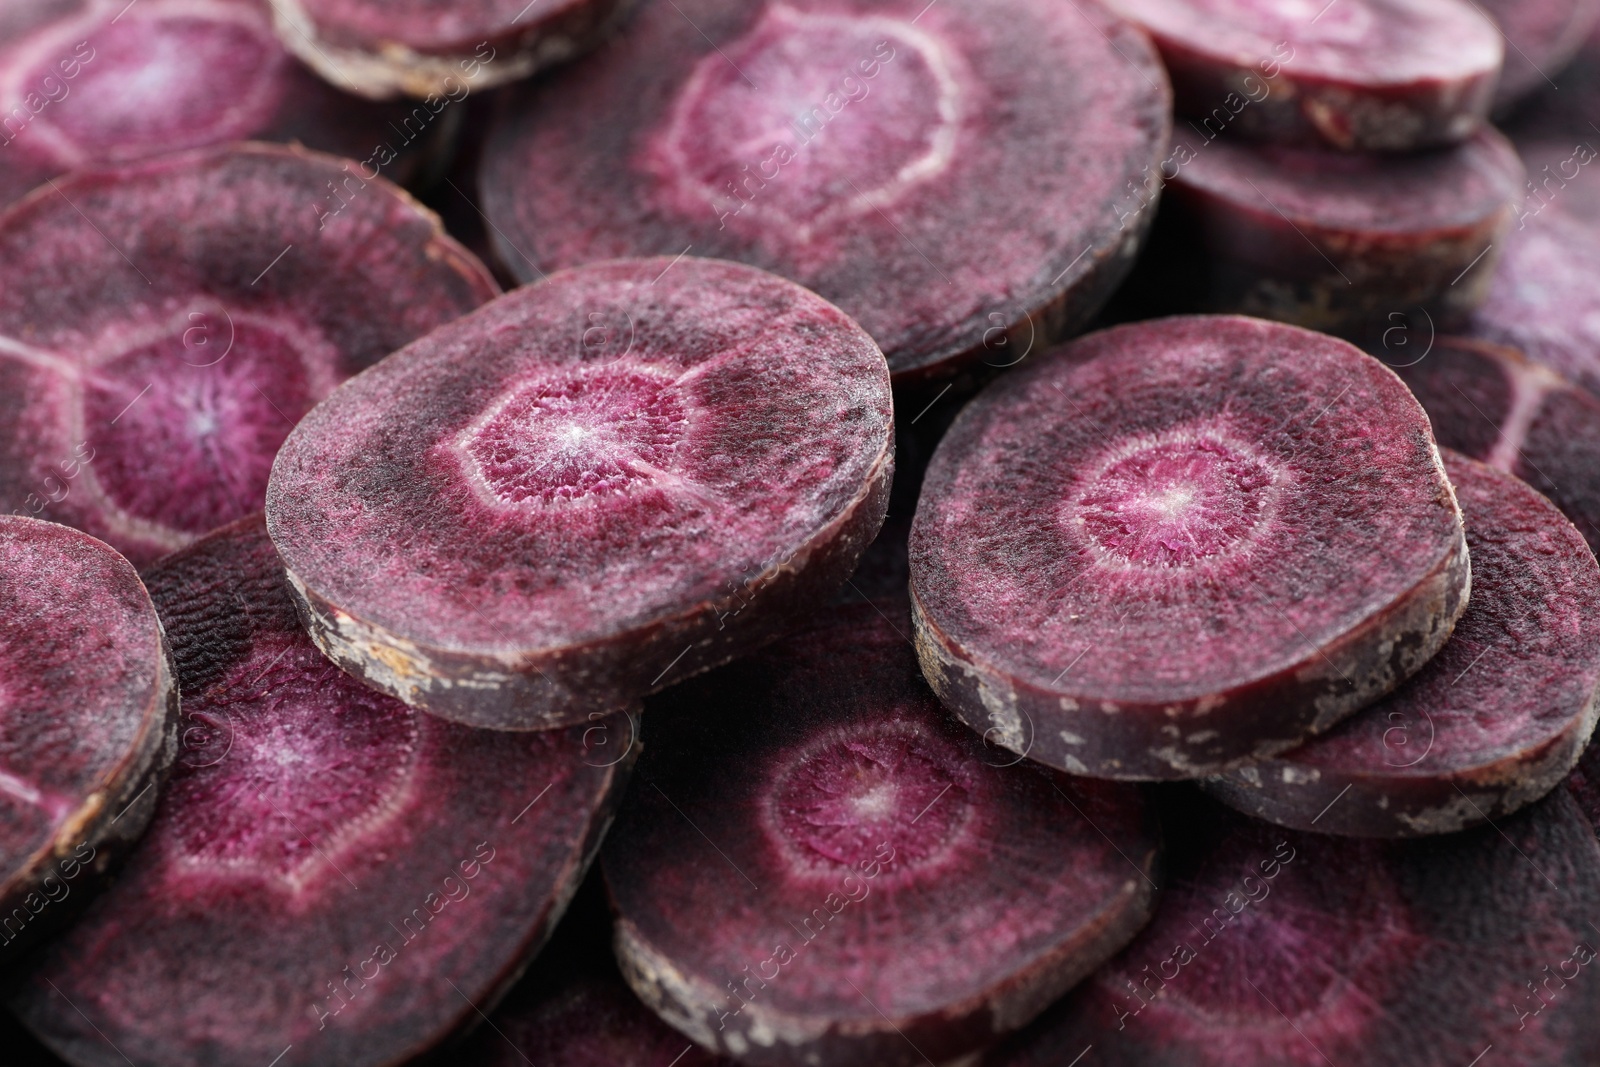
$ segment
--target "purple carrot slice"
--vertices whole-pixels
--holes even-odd
[[[1393,324],[1389,313],[1425,311],[1438,328],[1458,328],[1484,299],[1501,244],[1517,216],[1526,174],[1516,152],[1503,136],[1487,127],[1458,146],[1402,156],[1268,145],[1223,139],[1210,143],[1180,128],[1173,160],[1185,163],[1170,183],[1167,204],[1174,226],[1191,235],[1192,245],[1181,253],[1206,265],[1207,278],[1196,295],[1203,309],[1251,314],[1347,336],[1379,336]]]
[[[155,808],[156,788],[173,760],[177,745],[178,701],[159,620],[146,589],[128,561],[100,541],[65,526],[17,516],[0,516],[0,960],[11,962],[43,931],[74,915],[103,872],[142,834]]]
[[[447,718],[496,729],[549,729],[632,707],[643,694],[754,649],[833,595],[882,524],[893,466],[892,406],[885,358],[864,331],[835,307],[791,282],[740,264],[688,258],[618,261],[575,268],[508,295],[401,351],[337,391],[298,426],[277,458],[268,492],[268,523],[320,648],[374,687]]]
[[[1507,42],[1503,67],[1495,89],[1492,110],[1497,117],[1509,114],[1525,99],[1559,86],[1564,67],[1573,59],[1600,19],[1600,0],[1478,0],[1482,10],[1496,22]]]
[[[142,565],[262,506],[272,458],[294,423],[338,383],[409,341],[489,299],[498,290],[480,262],[441,232],[437,219],[385,180],[361,181],[338,160],[300,149],[257,144],[208,149],[64,177],[0,215],[0,508],[81,526]]]
[[[1555,201],[1535,212],[1523,211],[1524,224],[1508,240],[1485,302],[1472,319],[1469,334],[1479,339],[1513,347],[1593,393],[1600,393],[1600,339],[1595,323],[1600,321],[1600,223],[1588,223],[1565,211]]]
[[[1473,579],[1472,598],[1445,647],[1399,690],[1283,756],[1235,769],[1205,783],[1210,792],[1248,814],[1304,830],[1372,837],[1403,837],[1450,832],[1504,816],[1547,794],[1569,774],[1588,742],[1600,710],[1600,566],[1581,535],[1553,504],[1519,479],[1448,451],[1445,462],[1464,515]]]
[[[278,32],[285,45],[332,84],[378,100],[403,94],[431,100],[451,95],[464,85],[482,89],[521,79],[590,48],[629,5],[623,0],[455,0],[445,5],[432,0],[271,0]]]
[[[733,5],[716,0],[647,0],[622,34],[586,61],[524,89],[507,104],[486,148],[483,202],[503,263],[525,281],[547,270],[611,256],[692,253],[743,261],[788,276],[833,301],[861,322],[885,351],[897,383],[1013,363],[1015,350],[1081,329],[1125,274],[1154,212],[1155,174],[1168,137],[1170,97],[1156,54],[1144,37],[1088,0],[1066,5],[1050,0],[769,0]]]
[[[405,1062],[490,1007],[549,933],[603,835],[633,752],[605,753],[593,731],[627,733],[626,724],[605,719],[582,729],[528,736],[475,731],[423,715],[350,679],[321,656],[302,630],[275,553],[258,516],[223,529],[163,561],[147,578],[171,640],[186,709],[185,748],[148,834],[114,886],[29,970],[10,1003],[31,1031],[79,1067],[139,1062],[175,1067],[221,1063],[383,1065]]]
[[[734,1067],[733,1062],[700,1049],[646,1008],[621,980],[611,948],[612,928],[603,882],[596,867],[582,886],[552,937],[523,978],[504,999],[486,1025],[477,1029],[452,1062],[481,1067],[526,1067],[529,1063],[559,1067]]]
[[[757,1064],[904,1065],[946,1061],[1019,1027],[1129,940],[1151,913],[1159,841],[1144,796],[1132,786],[1071,780],[990,747],[944,713],[918,674],[903,601],[890,615],[866,603],[831,609],[779,647],[665,694],[651,704],[642,789],[631,795],[601,862],[616,914],[616,950],[627,981],[644,1002],[702,1046]]]
[[[1591,923],[1600,907],[1600,848],[1572,797],[1561,791],[1494,826],[1411,842],[1362,841],[1274,828],[1185,800],[1201,816],[1188,831],[1207,842],[1193,857],[1173,861],[1174,875],[1157,917],[1132,945],[1019,1038],[981,1058],[982,1067],[1062,1067],[1081,1056],[1079,1067],[1466,1067],[1473,1062],[1575,1067],[1591,1064],[1600,1035],[1600,985],[1591,973],[1600,939]]]
[[[526,1063],[586,1067],[735,1067],[734,1062],[700,1049],[648,1010],[618,977],[584,976],[511,1014],[503,1010],[493,1017],[494,1030],[480,1030],[469,1061],[477,1067],[526,1067]]]
[[[1112,0],[1114,8],[1152,34],[1171,77],[1178,111],[1216,130],[1285,143],[1322,143],[1341,150],[1407,151],[1463,141],[1483,124],[1503,60],[1502,38],[1496,27],[1470,0],[1360,0],[1330,4],[1322,0]]]
[[[911,575],[919,656],[933,689],[965,722],[1014,751],[1077,774],[1129,779],[1194,778],[1285,750],[1393,689],[1441,647],[1467,601],[1470,571],[1460,517],[1423,411],[1391,371],[1345,342],[1298,328],[1241,317],[1195,315],[1122,326],[1088,336],[988,387],[957,419],[930,464],[911,535]]]
[[[1438,443],[1521,478],[1559,506],[1593,549],[1600,549],[1600,400],[1511,348],[1462,338],[1440,337],[1419,354],[1408,355],[1398,346],[1384,356],[1428,412]]]
[[[0,207],[64,172],[248,138],[294,142],[367,162],[373,172],[401,181],[413,175],[428,153],[447,140],[449,121],[403,106],[373,104],[335,90],[292,57],[274,35],[269,5],[255,0],[141,0],[135,6],[113,0],[8,0],[0,6]]]

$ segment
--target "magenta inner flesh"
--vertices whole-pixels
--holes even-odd
[[[33,121],[50,126],[80,157],[115,161],[240,138],[264,127],[281,100],[291,59],[273,35],[265,14],[247,3],[205,3],[187,9],[159,2],[132,8],[115,21],[95,28],[88,38],[88,52],[74,52],[72,40],[23,81],[28,85],[55,86],[59,97]],[[63,79],[59,65],[63,58],[91,56],[78,64],[75,78]]]
[[[1180,567],[1226,552],[1245,539],[1270,512],[1276,495],[1274,470],[1259,458],[1208,435],[1176,435],[1132,451],[1100,472],[1076,502],[1079,520],[1097,546],[1111,557],[1144,567]]]
[[[771,6],[729,59],[715,51],[702,58],[678,102],[663,144],[672,173],[693,184],[685,191],[708,200],[717,210],[803,233],[826,221],[890,208],[905,189],[939,175],[948,165],[957,134],[957,91],[944,50],[898,21],[799,12],[786,6]]]
[[[84,419],[96,458],[93,474],[114,504],[131,516],[189,533],[202,533],[259,509],[274,456],[290,430],[318,398],[304,358],[290,339],[263,324],[230,321],[211,322],[140,346],[94,368],[84,383]],[[199,345],[195,340],[213,324],[218,335]]]
[[[205,738],[188,738],[181,770],[169,789],[165,827],[158,841],[180,865],[256,873],[297,887],[404,802],[421,738],[415,712],[365,687],[339,670],[305,641],[262,640],[207,692],[195,694],[185,706],[185,718],[204,725]],[[276,711],[270,717],[258,713],[264,703]]]
[[[134,749],[165,714],[161,638],[155,612],[130,564],[105,546],[76,531],[46,523],[0,516],[0,805],[6,810],[0,833],[1,878],[10,873],[10,866],[40,848],[122,764],[134,757]]]

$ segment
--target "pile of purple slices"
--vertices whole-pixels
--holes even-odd
[[[1600,1051],[1600,689],[1600,0],[0,0],[0,1067],[1595,1067]]]

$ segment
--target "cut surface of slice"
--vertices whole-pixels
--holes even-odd
[[[1513,476],[1447,451],[1445,462],[1463,512],[1472,568],[1472,597],[1446,646],[1396,692],[1284,755],[1237,769],[1206,783],[1208,790],[1248,814],[1300,829],[1372,837],[1402,837],[1449,832],[1503,817],[1549,792],[1571,772],[1594,729],[1600,680],[1600,566],[1580,534],[1552,503]]]
[[[1403,156],[1269,145],[1223,139],[1210,143],[1182,129],[1177,140],[1189,159],[1169,185],[1170,224],[1191,236],[1188,255],[1207,265],[1197,296],[1202,310],[1246,313],[1351,337],[1379,335],[1393,324],[1389,312],[1425,310],[1437,329],[1459,328],[1485,297],[1500,245],[1516,218],[1526,174],[1516,152],[1502,134],[1485,128],[1461,145]]]
[[[1490,286],[1486,301],[1473,316],[1468,332],[1472,337],[1516,348],[1532,359],[1546,365],[1592,393],[1600,394],[1600,224],[1581,220],[1556,201],[1531,214],[1524,212],[1526,223],[1511,234]]]
[[[150,830],[116,884],[25,975],[11,1005],[39,1037],[79,1067],[137,1062],[181,1066],[220,1063],[379,1065],[406,1062],[488,1008],[550,932],[598,845],[634,754],[605,755],[579,729],[528,736],[478,731],[443,723],[362,686],[321,657],[300,626],[275,553],[258,516],[223,529],[165,560],[147,576],[166,625],[185,699],[185,746]],[[588,728],[624,733],[627,727],[608,719]]]
[[[515,1012],[499,1011],[492,1020],[497,1034],[486,1028],[477,1035],[474,1062],[479,1067],[523,1067],[527,1062],[575,1067],[735,1067],[734,1062],[701,1049],[649,1011],[617,976],[599,977],[585,975]]]
[[[1416,354],[1399,345],[1381,355],[1412,391],[1427,412],[1439,444],[1523,479],[1558,506],[1594,549],[1600,550],[1600,400],[1512,348],[1458,337],[1440,337]]]
[[[1482,125],[1492,98],[1504,51],[1499,29],[1469,0],[1341,0],[1335,5],[1316,0],[1113,0],[1113,7],[1152,34],[1171,76],[1178,111],[1217,128],[1259,139],[1290,143],[1318,142],[1343,150],[1407,151],[1462,141]]]
[[[178,699],[155,606],[132,566],[111,548],[75,529],[9,514],[0,518],[0,842],[0,960],[12,961],[40,932],[71,916],[108,866],[139,837],[154,811],[155,791],[177,752]]]
[[[397,353],[333,394],[293,432],[276,462],[268,494],[268,525],[306,608],[313,637],[337,662],[375,686],[440,715],[499,729],[546,728],[628,708],[643,694],[759,646],[840,587],[883,521],[893,463],[892,404],[884,356],[864,331],[835,307],[789,281],[740,264],[687,258],[605,262],[567,271],[506,296]]]
[[[1061,1067],[1094,1046],[1079,1067],[1314,1067],[1461,1067],[1478,1061],[1563,1067],[1589,1065],[1600,1036],[1600,984],[1592,981],[1599,939],[1590,924],[1600,904],[1600,854],[1591,829],[1570,797],[1560,792],[1494,826],[1406,843],[1363,841],[1280,829],[1225,813],[1191,795],[1182,801],[1197,816],[1187,830],[1201,845],[1192,858],[1178,859],[1159,914],[1133,944],[1016,1040],[980,1058],[981,1067]]]
[[[547,66],[570,58],[596,43],[615,17],[628,8],[625,0],[454,0],[446,5],[435,0],[271,0],[276,24],[282,43],[333,84],[378,100],[402,94],[431,99],[453,95],[459,87],[488,88],[526,77]]]
[[[1124,275],[1154,211],[1154,170],[1167,143],[1170,99],[1158,61],[1146,38],[1090,1],[1064,6],[1051,0],[808,0],[727,5],[716,0],[648,0],[622,33],[592,57],[520,92],[504,109],[486,147],[483,200],[505,266],[526,281],[547,270],[612,256],[692,253],[748,262],[804,283],[858,319],[884,349],[897,382],[952,375],[962,366],[1006,366],[1014,346],[1080,329]]]
[[[135,6],[108,0],[7,0],[0,12],[0,206],[54,177],[87,166],[126,162],[170,152],[245,139],[300,142],[312,148],[366,160],[379,143],[391,146],[383,174],[398,180],[407,176],[418,160],[405,146],[445,132],[432,116],[419,125],[408,108],[375,105],[335,90],[294,59],[274,35],[268,4],[254,0],[141,0]],[[407,123],[414,127],[399,135],[387,122]]]
[[[547,945],[485,1025],[476,1030],[455,1061],[479,1067],[525,1067],[528,1063],[566,1067],[734,1067],[734,1062],[700,1049],[643,1005],[622,980],[611,948],[612,925],[603,882],[596,864]]]
[[[1100,331],[993,384],[960,414],[930,464],[911,534],[911,576],[919,656],[934,690],[971,727],[1019,753],[1074,773],[1117,778],[1191,778],[1219,772],[1230,764],[1283,751],[1393,689],[1441,647],[1468,599],[1469,565],[1460,517],[1423,411],[1392,371],[1345,342],[1290,326],[1229,315],[1168,318]]]
[[[442,232],[435,217],[385,180],[361,181],[343,161],[291,147],[245,144],[73,174],[13,205],[0,221],[0,507],[83,527],[142,565],[262,506],[272,457],[296,421],[341,381],[408,342],[490,298],[498,289],[480,262]]]
[[[663,694],[649,705],[643,790],[631,794],[601,861],[616,918],[616,949],[625,976],[645,1003],[699,1044],[754,1064],[908,1065],[960,1056],[1025,1023],[1133,936],[1151,914],[1159,844],[1149,807],[1135,786],[1070,780],[984,743],[944,713],[918,674],[903,602],[888,615],[868,603],[830,609],[775,648]]]

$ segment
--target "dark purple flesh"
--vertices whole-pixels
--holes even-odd
[[[959,416],[931,462],[911,534],[911,572],[919,654],[934,691],[968,724],[1011,750],[1076,774],[1129,779],[1196,778],[1286,750],[1395,688],[1442,646],[1467,600],[1470,570],[1460,517],[1423,411],[1392,372],[1345,342],[1290,326],[1233,316],[1193,316],[1139,323],[1094,333],[995,382]]]
[[[1522,163],[1506,138],[1485,128],[1461,145],[1403,156],[1265,145],[1221,138],[1210,142],[1180,125],[1169,170],[1174,170],[1162,223],[1187,238],[1189,246],[1166,253],[1204,266],[1192,299],[1196,309],[1250,314],[1350,337],[1378,337],[1393,324],[1388,313],[1426,311],[1437,329],[1460,327],[1485,297],[1502,239],[1515,222],[1525,180]]]
[[[147,835],[113,888],[95,899],[81,922],[46,949],[10,1002],[38,1037],[80,1067],[138,1062],[177,1066],[221,1063],[378,1065],[404,1062],[486,1011],[548,934],[581,879],[633,761],[632,747],[606,751],[597,734],[626,735],[623,720],[598,720],[585,729],[522,736],[476,731],[436,720],[362,686],[324,659],[303,632],[274,550],[258,517],[224,528],[165,560],[147,576],[172,644],[185,715],[182,753]]]
[[[525,89],[508,102],[486,148],[483,201],[504,265],[525,281],[551,269],[614,256],[691,253],[743,261],[795,279],[856,317],[885,350],[897,383],[952,375],[964,367],[1005,364],[1016,346],[1079,330],[1124,276],[1153,213],[1154,174],[1170,129],[1170,97],[1156,55],[1143,35],[1106,15],[1094,0],[1065,5],[1048,0],[815,0],[728,5],[717,0],[646,0],[622,33],[590,58]]]
[[[1588,222],[1562,209],[1560,200],[1555,200],[1534,212],[1532,200],[1525,206],[1522,225],[1511,233],[1489,288],[1487,299],[1472,318],[1469,333],[1474,338],[1520,349],[1528,357],[1547,366],[1592,393],[1600,393],[1600,335],[1595,324],[1600,320],[1600,222]],[[1595,175],[1583,174],[1578,181]]]
[[[1600,1042],[1600,985],[1592,972],[1600,937],[1592,923],[1600,908],[1600,846],[1571,796],[1562,791],[1494,826],[1406,843],[1357,840],[1285,830],[1224,814],[1192,796],[1182,801],[1197,817],[1188,832],[1204,845],[1179,862],[1157,917],[1133,944],[1018,1039],[980,1058],[981,1067],[1067,1067],[1150,1067],[1463,1067],[1499,1064],[1588,1067]]]
[[[523,78],[552,64],[565,61],[594,45],[629,5],[622,0],[450,0],[271,0],[279,35],[286,46],[331,83],[368,97],[381,100],[402,94],[429,99],[449,96],[461,87],[488,88]]]
[[[1130,939],[1152,912],[1159,841],[1142,792],[1120,784],[1073,781],[986,745],[942,711],[919,675],[903,600],[884,611],[866,603],[830,609],[778,647],[663,694],[650,704],[641,788],[630,795],[601,861],[616,918],[616,949],[625,977],[642,1000],[698,1044],[754,1064],[896,1067],[957,1057],[1021,1026]]]
[[[1572,772],[1568,777],[1565,784],[1595,831],[1600,838],[1600,748],[1592,744],[1585,748]]]
[[[888,367],[872,339],[838,309],[787,280],[738,264],[684,257],[591,264],[524,287],[397,353],[336,392],[301,422],[278,457],[268,494],[268,525],[302,599],[314,639],[334,660],[375,687],[447,718],[496,729],[542,729],[632,707],[643,694],[754,649],[834,594],[882,524],[894,461]]]
[[[1521,478],[1556,504],[1595,550],[1600,548],[1600,400],[1511,348],[1461,338],[1439,337],[1427,348],[1425,336],[1411,352],[1398,346],[1382,354],[1428,412],[1438,443]]]
[[[1525,99],[1561,88],[1563,69],[1575,56],[1600,19],[1600,3],[1595,0],[1476,0],[1482,10],[1496,22],[1507,42],[1503,67],[1496,86],[1492,109],[1497,118],[1509,114]]]
[[[498,1034],[484,1030],[477,1037],[482,1049],[471,1062],[478,1067],[525,1067],[526,1063],[584,1067],[734,1067],[733,1062],[700,1049],[648,1010],[618,977],[585,977],[578,979],[512,1015],[502,1011],[493,1018]]]
[[[0,214],[0,508],[85,528],[142,565],[262,506],[272,459],[294,423],[340,382],[408,342],[492,297],[498,289],[479,261],[441,232],[437,219],[384,179],[364,181],[343,161],[291,147],[252,144],[187,153],[64,177]]]
[[[1170,72],[1178,114],[1243,136],[1282,143],[1318,143],[1342,150],[1408,151],[1460,142],[1484,125],[1505,50],[1498,29],[1472,0],[1291,0],[1113,0],[1112,6],[1152,35]]]
[[[401,182],[415,173],[427,154],[448,140],[449,121],[430,110],[418,115],[408,106],[381,106],[339,93],[295,60],[274,35],[270,5],[254,0],[144,0],[129,6],[74,0],[10,0],[0,8],[0,207],[64,172],[244,139],[290,141],[368,162],[370,171]]]
[[[452,1062],[480,1067],[625,1067],[734,1067],[733,1062],[700,1049],[644,1006],[620,978],[611,949],[611,930],[603,886],[597,875],[587,880],[552,938],[528,972],[496,1010],[488,1026],[480,1027]]]
[[[1370,837],[1403,837],[1449,832],[1503,817],[1548,793],[1570,773],[1589,740],[1600,710],[1600,567],[1580,534],[1555,506],[1517,478],[1450,452],[1445,463],[1462,509],[1472,567],[1472,597],[1444,648],[1398,690],[1281,757],[1242,767],[1206,783],[1213,794],[1248,814],[1302,830]]]
[[[11,961],[40,934],[76,913],[100,876],[140,836],[155,809],[155,787],[167,772],[175,754],[178,702],[156,609],[131,564],[105,544],[68,527],[17,516],[0,516],[0,961]]]
[[[896,424],[895,472],[885,519],[876,537],[863,553],[855,571],[839,591],[837,603],[872,602],[886,607],[891,604],[905,604],[909,586],[908,538],[926,468],[938,439],[917,432],[919,427],[901,421]],[[904,410],[902,394],[897,400],[897,407]],[[952,406],[959,411],[960,401]]]

